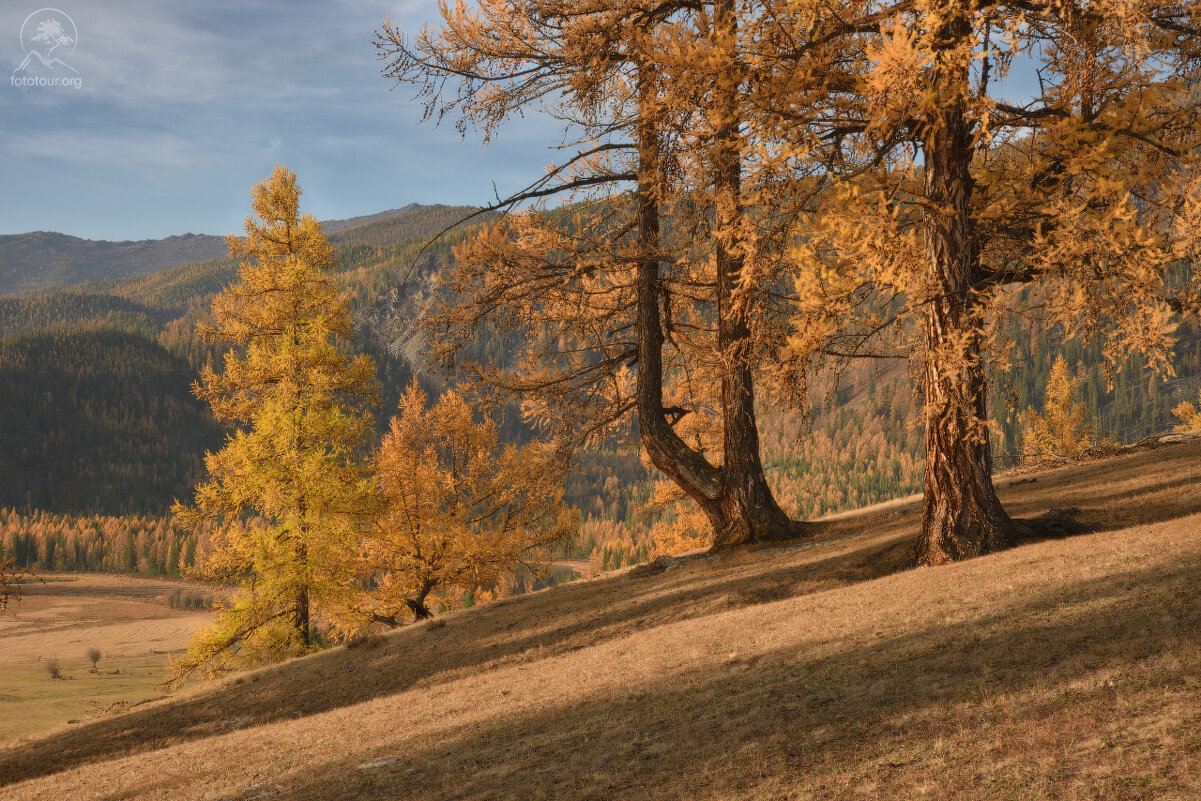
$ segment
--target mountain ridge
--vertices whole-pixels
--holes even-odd
[[[228,251],[225,236],[188,232],[155,239],[125,240],[90,239],[59,232],[38,230],[23,233],[0,235],[0,295],[38,291],[49,288],[139,277],[178,267],[225,258]],[[341,219],[323,220],[320,225],[328,236],[343,235],[355,229],[400,218],[423,209],[438,207],[412,203],[402,207]]]

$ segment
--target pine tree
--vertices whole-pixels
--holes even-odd
[[[210,404],[218,420],[238,426],[221,451],[205,455],[208,479],[197,488],[194,506],[175,505],[176,520],[191,530],[213,525],[212,550],[198,570],[205,577],[242,583],[234,604],[221,610],[216,623],[195,637],[184,661],[175,665],[173,677],[179,680],[198,668],[212,676],[236,666],[303,653],[313,646],[313,607],[332,615],[347,601],[358,523],[370,512],[373,496],[360,453],[373,421],[363,405],[376,399],[373,361],[365,356],[349,357],[345,347],[352,333],[347,301],[328,272],[334,262],[333,251],[314,217],[299,212],[300,191],[293,172],[279,165],[269,178],[255,187],[243,237],[229,237],[230,256],[241,259],[237,281],[214,299],[211,310],[215,322],[200,331],[207,340],[231,345],[220,373],[208,364],[193,391]]]
[[[1076,456],[1096,443],[1095,431],[1089,420],[1086,403],[1075,400],[1081,381],[1071,376],[1064,358],[1061,354],[1053,364],[1047,385],[1043,415],[1028,408],[1022,416],[1022,438],[1026,458],[1037,460],[1062,459]]]
[[[490,588],[521,563],[537,574],[547,561],[551,548],[575,534],[577,517],[562,504],[561,473],[552,457],[536,444],[520,448],[500,445],[496,423],[490,419],[474,420],[472,408],[458,392],[446,391],[432,408],[426,409],[426,396],[415,380],[408,388],[374,461],[382,504],[381,515],[363,537],[362,567],[376,582],[364,603],[373,619],[395,625],[410,614],[415,619],[429,618],[428,600],[433,594],[451,606],[481,588]]]

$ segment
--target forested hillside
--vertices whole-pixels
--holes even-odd
[[[195,336],[195,322],[206,314],[211,297],[229,281],[236,267],[228,258],[178,267],[150,275],[0,299],[0,505],[53,511],[117,515],[129,513],[165,514],[174,500],[187,494],[203,472],[202,455],[222,442],[222,429],[190,391],[200,366],[215,353]],[[335,233],[342,275],[359,301],[362,333],[357,347],[375,355],[384,389],[383,423],[412,374],[407,362],[391,353],[400,347],[371,333],[373,321],[394,332],[400,341],[413,334],[393,316],[372,313],[371,301],[380,286],[401,284],[410,263],[427,240],[471,210],[437,206],[411,208],[402,219],[384,218]],[[432,249],[424,263],[431,264],[450,247],[444,244]]]
[[[220,442],[220,429],[189,390],[195,372],[186,360],[157,344],[148,328],[125,327],[128,321],[110,319],[69,330],[18,334],[0,343],[0,506],[112,514],[163,513],[173,497],[183,496],[202,474],[202,454]]]
[[[223,432],[189,390],[198,370],[215,353],[195,337],[195,323],[206,316],[211,297],[232,279],[237,265],[225,257],[135,277],[0,299],[0,397],[0,506],[82,514],[165,514],[173,500],[186,495],[202,473],[202,454],[220,444]],[[762,412],[762,447],[769,481],[789,514],[808,519],[912,493],[920,489],[922,433],[918,420],[920,402],[913,377],[902,361],[854,364],[840,376],[815,382],[812,413],[766,405]],[[434,277],[455,243],[479,228],[476,221],[430,245],[428,240],[472,211],[461,207],[427,206],[338,230],[331,236],[339,261],[336,270],[352,296],[358,349],[375,356],[385,397],[376,419],[381,431],[414,369],[424,364],[421,310],[437,289]],[[996,376],[991,399],[999,467],[1010,466],[1022,458],[1018,412],[1028,407],[1041,409],[1051,363],[1060,352],[1083,380],[1081,396],[1101,438],[1125,444],[1172,426],[1171,408],[1201,384],[1201,338],[1193,328],[1183,328],[1175,362],[1178,377],[1169,381],[1151,374],[1136,357],[1113,374],[1113,391],[1107,390],[1100,342],[1064,341],[1059,331],[1031,323],[1013,331],[1012,371]],[[643,463],[632,431],[623,438],[580,453],[566,486],[566,500],[581,510],[585,523],[570,554],[609,569],[644,559],[666,545],[654,524],[675,520],[674,506],[650,506],[656,475]],[[472,355],[485,362],[506,359],[505,342],[492,338],[478,342]],[[512,441],[528,436],[517,409],[508,409],[501,430]],[[422,373],[423,386],[434,395],[444,386],[441,375]]]

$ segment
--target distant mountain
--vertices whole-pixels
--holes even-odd
[[[119,242],[89,240],[58,233],[40,231],[31,233],[0,236],[0,294],[107,279],[143,275],[183,264],[215,259],[225,254],[227,249],[222,237],[206,235],[186,234],[163,239]]]
[[[400,208],[388,210],[373,214],[338,220],[332,220],[322,221],[323,232],[328,236],[353,228],[379,221],[401,216],[423,208],[420,204],[413,203]]]
[[[39,231],[13,235],[0,235],[0,295],[60,286],[140,277],[177,267],[222,259],[227,255],[227,248],[224,237],[189,233],[160,239],[131,241],[90,240],[54,232]],[[470,212],[462,207],[409,205],[400,208],[347,219],[323,221],[321,226],[327,235],[353,242],[355,230],[373,226],[374,239],[391,244],[409,234],[409,220],[424,210],[454,214]],[[393,221],[395,230],[380,234],[379,224]]]
[[[189,497],[195,482],[203,475],[202,454],[219,446],[225,431],[189,390],[200,366],[220,351],[195,337],[195,322],[206,315],[212,297],[235,278],[237,265],[229,258],[210,258],[164,269],[68,286],[25,290],[0,299],[0,506],[107,514],[166,513],[174,499]],[[383,426],[413,374],[410,364],[420,345],[416,324],[422,299],[429,297],[428,274],[447,260],[453,237],[426,248],[430,238],[473,211],[470,207],[412,206],[365,217],[322,223],[335,247],[339,265],[334,270],[352,298],[357,331],[354,349],[374,356],[384,393],[377,421]],[[24,235],[26,245],[38,236],[52,248],[58,240],[74,240],[73,247],[107,245],[51,234]],[[410,267],[420,254],[421,269],[411,275]],[[439,392],[438,384],[430,383],[426,391]],[[215,255],[226,256],[224,242]],[[128,261],[114,269],[129,269]]]

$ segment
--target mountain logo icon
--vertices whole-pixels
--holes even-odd
[[[25,57],[12,75],[26,71],[37,62],[47,69],[54,70],[64,68],[72,73],[79,74],[77,70],[64,60],[74,53],[77,45],[78,33],[74,22],[68,14],[56,8],[42,8],[32,13],[25,20],[19,33]]]

